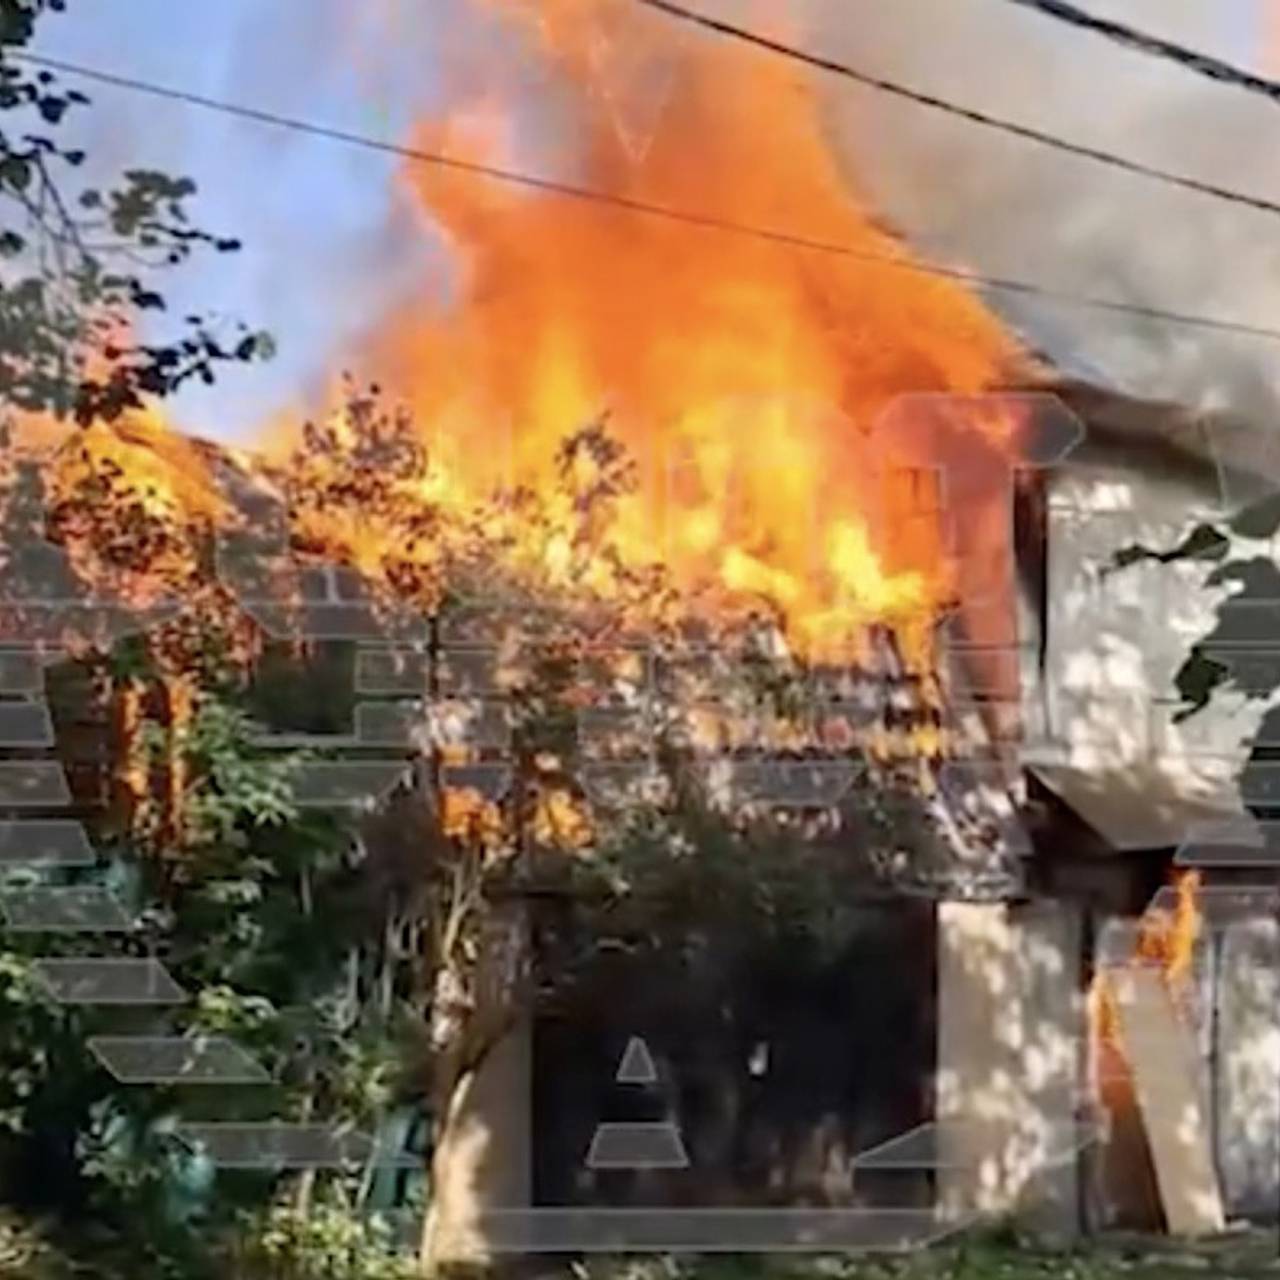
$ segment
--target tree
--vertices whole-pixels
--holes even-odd
[[[108,189],[85,185],[78,177],[87,156],[62,142],[64,122],[91,103],[81,91],[64,87],[54,73],[27,60],[25,53],[41,17],[66,11],[66,0],[0,0],[0,206],[0,400],[11,409],[89,423],[141,406],[145,397],[167,396],[192,378],[213,383],[217,365],[270,355],[270,339],[240,326],[235,338],[219,335],[199,314],[186,317],[179,333],[165,341],[147,342],[136,332],[138,317],[165,309],[164,297],[153,285],[156,272],[185,263],[198,249],[227,254],[240,248],[238,241],[194,227],[186,205],[197,189],[191,180],[144,168],[128,170]]]
[[[485,1206],[480,1164],[499,1158],[478,1131],[507,1123],[498,1101],[474,1108],[480,1082],[531,1007],[536,992],[572,978],[572,972],[628,911],[636,929],[657,936],[655,964],[682,948],[708,895],[726,908],[720,941],[762,937],[785,949],[797,939],[846,930],[845,900],[834,889],[895,873],[925,829],[910,781],[848,749],[852,761],[871,765],[843,808],[843,835],[821,855],[806,850],[823,836],[822,821],[779,825],[709,788],[682,737],[684,715],[700,697],[696,689],[646,689],[645,671],[628,656],[639,635],[676,662],[718,645],[724,657],[720,693],[743,715],[759,714],[795,728],[805,720],[804,664],[770,653],[768,617],[721,618],[681,635],[697,605],[677,597],[660,573],[628,564],[612,543],[614,506],[634,482],[634,468],[601,421],[566,436],[558,456],[558,484],[548,492],[505,492],[463,509],[422,496],[439,492],[420,433],[407,414],[382,409],[379,392],[353,389],[338,421],[310,427],[274,474],[297,549],[355,565],[397,606],[414,606],[433,619],[434,633],[425,660],[403,688],[427,701],[415,787],[372,823],[365,839],[387,878],[395,931],[416,963],[416,998],[427,1034],[426,1095],[433,1129],[429,1211],[423,1223],[422,1257],[429,1268],[484,1248],[473,1219]],[[608,804],[592,804],[583,770],[657,741],[651,776]],[[539,955],[535,903],[551,896],[573,917],[574,957]],[[450,767],[470,763],[508,774],[496,790],[450,784]],[[567,572],[539,576],[550,545],[569,551]],[[602,735],[583,735],[584,718],[599,714]],[[583,582],[604,582],[597,596]]]
[[[180,1262],[185,1274],[227,1274],[229,1252],[257,1259],[273,1273],[365,1279],[394,1275],[395,1249],[358,1221],[376,1172],[370,1163],[333,1176],[320,1188],[316,1173],[222,1176],[215,1188],[212,1168],[173,1139],[178,1121],[292,1120],[377,1133],[413,1093],[415,1027],[376,875],[350,826],[329,817],[305,815],[292,802],[290,777],[297,758],[265,758],[251,740],[252,721],[222,693],[199,690],[185,720],[152,713],[137,726],[137,748],[148,779],[127,836],[99,833],[97,865],[77,874],[82,883],[109,885],[142,924],[129,940],[131,952],[156,957],[191,997],[164,1032],[192,1037],[229,1035],[272,1072],[272,1086],[206,1087],[195,1100],[179,1087],[140,1088],[115,1081],[84,1049],[89,1036],[116,1027],[110,1012],[58,1005],[35,979],[43,942],[11,938],[0,954],[0,1024],[4,1026],[0,1113],[7,1136],[0,1146],[6,1200],[59,1219],[66,1237],[77,1245],[97,1234],[141,1275],[153,1257],[157,1275]],[[135,650],[111,662],[116,681],[162,695],[164,675]],[[104,940],[90,936],[78,944],[78,955],[100,954]],[[171,854],[175,828],[180,836],[181,857]],[[155,710],[164,707],[163,696],[144,699]]]

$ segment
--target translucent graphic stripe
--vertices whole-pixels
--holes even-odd
[[[1258,762],[1249,762],[1242,769],[1239,778],[1239,788],[1241,800],[1246,806],[1253,805],[1261,807],[1280,806],[1280,763]]]
[[[294,803],[303,808],[338,808],[371,806],[384,798],[407,776],[408,768],[403,760],[389,761],[353,761],[313,762],[300,765],[293,786]]]
[[[727,763],[730,786],[743,802],[795,808],[827,808],[838,804],[849,791],[861,772],[860,767],[847,762],[733,761]]]
[[[315,640],[390,642],[423,642],[429,638],[429,626],[425,619],[416,619],[383,613],[375,607],[341,603],[323,604],[300,602],[296,607],[267,601],[242,602],[244,609],[267,633],[277,638],[300,636]]]
[[[578,766],[575,775],[588,799],[592,804],[605,809],[622,809],[630,805],[638,805],[651,798],[654,790],[664,785],[664,779],[651,761],[635,761],[587,763]]]
[[[119,1083],[146,1085],[177,1084],[269,1084],[272,1076],[248,1052],[231,1040],[220,1036],[198,1038],[105,1036],[89,1039],[88,1048]]]
[[[95,861],[95,855],[82,825],[74,820],[33,820],[0,823],[0,867],[49,865],[72,866],[92,865]]]
[[[1252,697],[1266,697],[1280,685],[1280,643],[1280,635],[1271,639],[1271,647],[1258,649],[1225,647],[1218,645],[1199,645],[1195,652],[1210,662],[1228,670],[1234,685],[1241,691]]]
[[[1242,868],[1280,865],[1280,822],[1263,822],[1245,819],[1194,825],[1175,853],[1175,865],[1187,867],[1235,867]]]
[[[333,1169],[373,1165],[386,1168],[421,1169],[423,1158],[410,1153],[381,1151],[374,1136],[330,1126],[268,1122],[253,1123],[216,1122],[178,1125],[173,1135],[193,1151],[206,1156],[217,1168],[255,1170],[307,1169]]]
[[[0,693],[12,695],[30,695],[39,693],[44,687],[44,671],[38,655],[31,650],[0,650]]]
[[[991,1122],[957,1119],[923,1123],[854,1157],[852,1164],[856,1171],[891,1170],[963,1170],[972,1168],[977,1157],[965,1154],[990,1149],[992,1133],[999,1129]],[[1102,1135],[1096,1124],[1065,1120],[1050,1125],[1045,1133],[1021,1133],[1011,1129],[1009,1140],[1010,1147],[1025,1147],[1037,1153],[1037,1161],[1042,1168],[1049,1169],[1071,1161],[1082,1151],[1099,1141]]]
[[[472,791],[492,802],[501,799],[510,788],[514,773],[512,766],[499,763],[445,766],[441,771],[443,786],[460,791]]]
[[[439,691],[445,696],[493,696],[506,693],[502,679],[502,654],[496,647],[467,647],[460,645],[452,645],[443,649],[440,656],[438,673]]]
[[[117,933],[130,931],[134,926],[134,918],[109,891],[100,887],[38,887],[0,892],[0,912],[8,929],[17,932],[68,933]]]
[[[408,650],[366,648],[356,654],[355,687],[357,693],[363,695],[425,694],[430,687],[431,659],[429,654]]]
[[[49,710],[44,704],[28,702],[0,702],[0,747],[51,747],[54,742],[53,726]]]
[[[678,1129],[672,1124],[661,1122],[611,1122],[598,1125],[584,1163],[591,1169],[682,1169],[689,1167],[689,1159]]]
[[[1262,914],[1275,917],[1280,911],[1280,885],[1202,885],[1197,887],[1195,897],[1197,911],[1209,925],[1223,925]],[[1172,914],[1178,907],[1179,898],[1177,886],[1165,885],[1155,892],[1148,906],[1148,910]]]
[[[0,806],[48,808],[62,807],[69,804],[72,798],[62,766],[54,761],[0,761]]]
[[[480,1215],[479,1228],[494,1250],[504,1253],[644,1253],[667,1252],[722,1253],[763,1252],[895,1252],[921,1249],[960,1232],[977,1221],[976,1213],[948,1218],[931,1209],[655,1209],[544,1208],[527,1210],[495,1210]]]
[[[34,968],[36,978],[57,1002],[70,1005],[172,1005],[184,1002],[189,996],[157,959],[89,958],[85,959],[44,959],[36,961]]]
[[[423,745],[427,740],[429,725],[423,705],[415,702],[365,702],[357,705],[354,714],[356,739],[364,746],[409,748]]]
[[[174,609],[148,609],[132,610],[68,599],[33,603],[0,602],[0,637],[19,637],[29,644],[64,648],[70,639],[108,646],[124,636],[147,629],[173,615]]]

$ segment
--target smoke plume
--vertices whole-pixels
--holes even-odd
[[[873,203],[925,253],[992,275],[1028,279],[1057,290],[1280,328],[1280,218],[1107,168],[874,92],[833,76],[816,73],[832,130],[852,174]],[[805,45],[862,69],[1065,138],[1266,198],[1280,200],[1280,109],[1264,99],[1211,82],[998,0],[894,0],[800,0]],[[1280,342],[994,294],[991,302],[1067,372],[1104,379],[1127,392],[1270,417],[1280,385]],[[1260,8],[1249,0],[1206,4],[1165,0],[1097,0],[1094,10],[1258,69],[1268,66]]]

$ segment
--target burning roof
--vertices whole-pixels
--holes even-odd
[[[457,165],[405,167],[400,193],[449,244],[452,278],[375,321],[349,362],[390,389],[385,401],[343,385],[318,420],[277,423],[258,454],[238,454],[180,436],[155,413],[100,426],[70,441],[46,474],[52,529],[90,576],[104,570],[183,595],[220,590],[206,548],[233,527],[252,541],[271,523],[277,551],[344,566],[387,597],[431,611],[463,594],[490,591],[605,618],[614,634],[668,635],[691,618],[753,634],[784,660],[913,676],[923,706],[941,701],[932,640],[939,620],[972,592],[951,540],[962,531],[970,565],[1012,563],[1005,482],[1035,409],[1000,393],[1015,385],[1057,392],[1108,440],[1143,442],[1147,411],[1099,390],[1056,384],[993,313],[958,280],[928,272],[880,223],[831,149],[810,83],[793,67],[759,52],[713,41],[684,41],[647,10],[603,0],[511,1],[493,13],[509,38],[501,55],[486,43],[456,74],[443,109],[417,124],[416,143],[456,158]],[[990,464],[950,513],[926,446],[907,470],[884,465],[914,425],[901,397],[955,397],[973,410],[963,449]],[[473,166],[501,162],[532,131],[607,200],[480,179]],[[638,146],[630,96],[620,91],[608,50],[646,49],[669,89],[665,110]],[[553,119],[523,101],[520,80],[492,62],[512,49],[558,105]],[[968,616],[970,644],[1007,643],[1002,622],[980,623]],[[992,616],[1013,611],[1010,584],[981,582]],[[1198,475],[1202,457],[1178,442],[1173,451]],[[770,227],[798,232],[809,247],[779,243]],[[770,102],[769,129],[759,129],[759,102]]]

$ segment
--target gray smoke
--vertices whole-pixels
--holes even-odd
[[[926,255],[989,274],[1033,280],[1050,288],[1280,328],[1280,218],[1097,166],[816,72],[815,82],[833,137],[871,203]],[[141,164],[189,172],[201,183],[203,221],[246,240],[245,254],[190,273],[190,289],[173,284],[173,306],[213,307],[277,330],[283,346],[275,368],[247,371],[227,385],[240,400],[232,405],[221,388],[191,402],[199,427],[254,420],[264,400],[295,397],[299,382],[322,377],[365,328],[410,292],[448,279],[438,249],[413,213],[384,199],[396,161],[98,86],[85,125],[95,169]],[[767,29],[783,14],[795,18],[781,34],[872,72],[1071,139],[1280,201],[1280,108],[995,0],[692,0],[706,11]],[[229,0],[220,17],[177,27],[169,0],[113,0],[113,21],[51,23],[47,51],[379,136],[405,137],[416,115],[470,90],[477,65],[492,76],[498,26],[467,0],[368,0],[367,21],[356,22],[348,0]],[[1280,387],[1280,343],[993,294],[991,302],[1067,373],[1099,378],[1125,391],[1271,417]],[[1230,58],[1262,67],[1260,16],[1274,0],[1090,0],[1094,8]],[[555,113],[555,95],[540,81],[529,88],[531,131]],[[521,158],[531,168],[574,177],[571,160],[536,149]],[[1280,72],[1280,20],[1275,20],[1273,67]],[[758,127],[768,128],[768,104],[761,103]],[[176,43],[160,38],[172,27],[184,36]]]
[[[1028,279],[1057,290],[1280,328],[1280,218],[1099,166],[820,74],[818,89],[833,135],[867,197],[926,254],[991,275]],[[868,71],[1075,141],[1274,200],[1280,200],[1280,107],[997,0],[798,0],[805,44]],[[1130,393],[1272,417],[1280,388],[1280,343],[992,294],[991,302],[1065,372],[1102,379]],[[1257,0],[1094,0],[1093,10],[1257,68],[1265,65]],[[1276,22],[1272,68],[1280,71],[1280,22]]]

